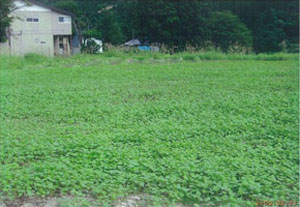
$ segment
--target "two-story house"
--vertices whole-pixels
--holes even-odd
[[[6,54],[22,56],[29,53],[36,53],[49,56],[58,55],[70,55],[72,52],[72,14],[68,12],[55,8],[47,6],[32,0],[14,0],[15,8],[11,15],[13,18],[11,25],[7,32],[8,38],[7,42],[0,44],[0,54]]]

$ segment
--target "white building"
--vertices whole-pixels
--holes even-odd
[[[71,13],[47,6],[32,0],[15,0],[14,2],[16,9],[11,14],[13,21],[8,31],[8,41],[0,44],[0,54],[6,54],[22,56],[29,53],[36,53],[49,56],[58,55],[70,55],[72,52],[72,47],[71,43],[72,37],[72,15]]]

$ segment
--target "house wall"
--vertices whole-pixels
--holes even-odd
[[[11,55],[23,55],[27,53],[37,53],[49,56],[53,56],[54,47],[52,27],[51,10],[45,11],[17,11],[13,12],[12,16],[18,17],[12,22],[11,27]],[[27,18],[38,18],[40,22],[27,22]]]
[[[0,43],[0,55],[9,55],[10,54],[9,45],[8,41],[7,41],[3,43]]]
[[[56,12],[52,12],[52,22],[53,34],[56,35],[72,35],[72,20],[71,16],[60,14]],[[59,22],[59,17],[65,17],[63,18],[67,21],[65,22]]]
[[[59,23],[59,16],[63,16],[67,17],[67,15],[61,15],[49,9],[35,5],[31,5],[29,6],[20,1],[15,1],[17,8],[11,15],[15,18],[10,27],[10,37],[11,47],[9,48],[7,43],[0,43],[0,54],[8,54],[22,56],[28,53],[36,53],[48,56],[54,56],[54,35],[72,35],[72,28],[71,23]],[[40,20],[37,22],[27,22],[27,18],[37,18]]]

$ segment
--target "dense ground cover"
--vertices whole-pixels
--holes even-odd
[[[121,195],[142,192],[177,202],[206,205],[213,204],[224,206],[256,206],[256,200],[273,201],[289,201],[298,199],[298,63],[296,55],[266,55],[259,60],[258,56],[228,56],[219,54],[219,58],[203,58],[206,54],[154,55],[118,55],[110,53],[103,56],[77,56],[70,58],[45,58],[34,56],[23,58],[0,57],[0,197],[45,196],[72,193],[86,193],[102,200],[111,201]],[[202,61],[205,59],[220,59],[212,61]]]

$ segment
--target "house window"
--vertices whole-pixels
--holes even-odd
[[[71,18],[67,16],[62,16],[58,17],[59,24],[60,23],[71,23]]]
[[[39,19],[37,18],[27,18],[27,22],[39,22]]]
[[[63,17],[59,17],[59,22],[63,23],[64,21],[65,23],[65,18]]]

